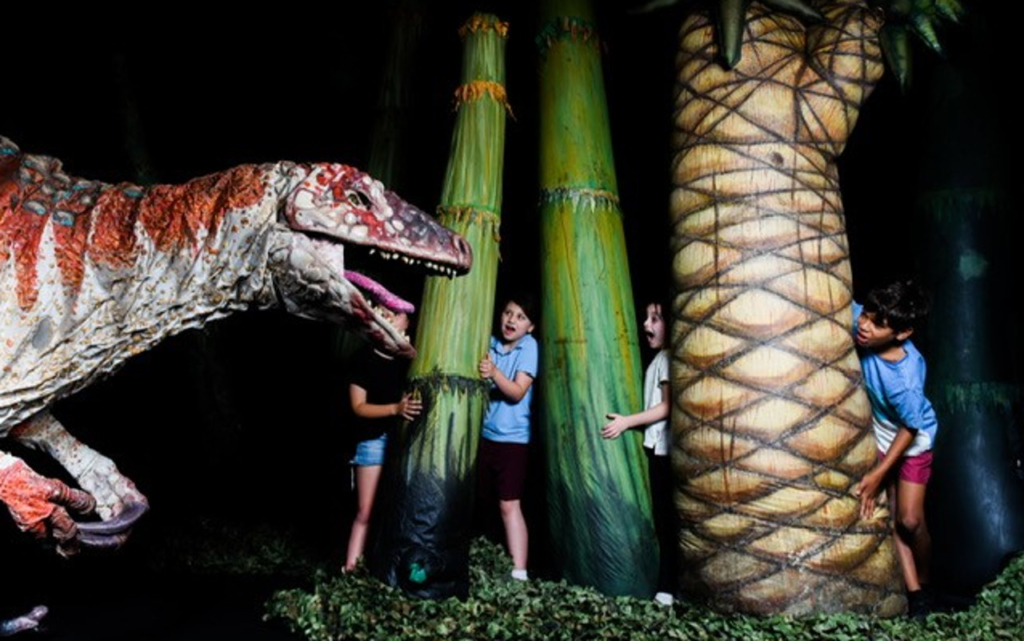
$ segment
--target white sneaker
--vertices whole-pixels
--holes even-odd
[[[511,573],[511,577],[516,580],[523,581],[528,581],[528,574],[526,569],[514,569]]]
[[[654,596],[654,600],[658,603],[662,605],[671,606],[674,602],[674,598],[672,594],[665,592],[659,592]]]

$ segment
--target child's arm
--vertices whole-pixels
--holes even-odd
[[[387,404],[372,404],[367,402],[367,391],[357,384],[350,384],[349,388],[350,402],[354,414],[360,417],[368,419],[386,418],[400,415],[407,419],[411,420],[421,412],[422,406],[422,401],[413,397],[408,393],[403,395],[399,402]]]
[[[870,518],[875,508],[876,497],[881,489],[881,485],[891,469],[896,465],[913,442],[917,431],[901,426],[882,460],[856,485],[853,492],[861,500],[861,518]]]
[[[602,436],[607,439],[616,438],[627,429],[646,426],[658,421],[668,418],[670,409],[669,398],[669,383],[665,381],[660,384],[662,401],[654,406],[635,414],[623,415],[612,413],[607,414],[605,418],[612,419],[602,429]]]
[[[533,382],[533,377],[525,371],[520,370],[516,372],[514,379],[509,379],[496,367],[488,354],[479,364],[479,374],[486,379],[491,379],[502,394],[511,403],[518,403],[526,394]]]

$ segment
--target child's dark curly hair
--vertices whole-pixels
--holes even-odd
[[[870,291],[864,303],[864,311],[874,314],[876,324],[889,327],[896,333],[918,329],[929,312],[930,302],[923,289],[912,280],[900,280]]]

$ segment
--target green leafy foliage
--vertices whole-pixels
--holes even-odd
[[[604,639],[659,640],[663,639],[769,641],[825,640],[830,641],[920,641],[1021,639],[1024,628],[1024,556],[1013,561],[1000,577],[981,593],[972,609],[950,614],[933,614],[923,621],[904,619],[885,620],[847,613],[796,619],[779,616],[764,618],[741,615],[724,615],[686,604],[667,607],[648,600],[625,597],[609,598],[591,589],[542,580],[521,582],[510,579],[511,563],[499,547],[477,539],[471,550],[469,598],[463,601],[452,598],[441,601],[414,600],[370,577],[362,570],[340,576],[317,575],[312,592],[294,589],[276,593],[268,605],[268,618],[279,618],[312,641],[331,641],[373,639],[564,639],[597,640]]]
[[[299,577],[312,575],[317,566],[317,554],[292,531],[285,531],[266,525],[247,525],[208,518],[201,519],[167,531],[148,559],[148,565],[157,572],[231,576]]]

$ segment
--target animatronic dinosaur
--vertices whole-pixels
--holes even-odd
[[[81,389],[167,337],[243,309],[279,306],[299,316],[353,324],[389,351],[415,354],[408,337],[388,323],[389,312],[412,311],[413,307],[371,279],[344,269],[345,252],[361,247],[382,258],[425,267],[430,272],[451,275],[468,272],[472,261],[469,244],[359,170],[344,165],[280,163],[241,166],[179,185],[141,187],[129,184],[111,185],[67,176],[56,159],[24,154],[9,140],[0,136],[0,435],[48,452],[75,478],[84,492],[38,475],[19,459],[0,450],[0,496],[21,529],[41,538],[52,537],[60,554],[72,554],[81,546],[118,547],[147,507],[147,500],[112,462],[71,436],[48,411],[54,402]],[[67,512],[84,513],[94,509],[102,521],[77,523]]]

